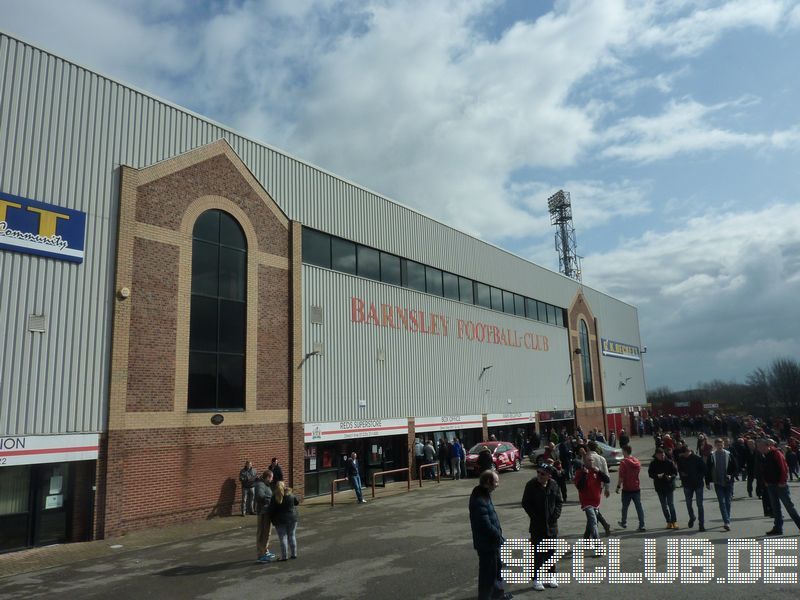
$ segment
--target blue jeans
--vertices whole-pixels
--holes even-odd
[[[276,530],[279,538],[282,556],[283,561],[287,559],[287,550],[290,550],[293,557],[297,556],[297,548],[296,535],[297,521],[287,525],[276,525]]]
[[[669,523],[673,523],[677,521],[676,512],[674,504],[674,490],[670,490],[666,492],[657,492],[657,493],[665,519]]]
[[[704,526],[703,490],[703,489],[703,483],[694,488],[684,486],[683,489],[688,512],[690,520],[695,520],[695,515],[692,504],[693,497],[696,497],[697,509],[697,515],[700,527]]]
[[[355,491],[357,498],[358,502],[362,502],[363,500],[361,478],[360,480],[360,475],[353,475],[350,479],[351,486]]]
[[[585,511],[587,522],[584,534],[584,539],[599,539],[599,536],[597,527],[598,523],[597,518],[597,509],[594,507],[588,507],[583,510]]]
[[[783,516],[781,506],[781,502],[786,508],[787,512],[794,522],[800,529],[800,516],[795,508],[791,499],[789,487],[785,485],[781,487],[775,484],[767,484],[767,489],[771,504],[774,520],[774,529],[782,532],[783,524]]]
[[[714,484],[717,497],[723,522],[726,526],[730,524],[731,501],[733,493],[733,482],[731,482],[727,485]]]
[[[645,524],[644,519],[644,514],[641,502],[641,493],[639,490],[635,491],[627,491],[622,490],[622,505],[621,522],[623,526],[627,523],[627,515],[630,502],[633,501],[637,513],[639,524],[639,528],[644,528]]]

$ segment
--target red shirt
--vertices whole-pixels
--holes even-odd
[[[574,482],[577,486],[581,481],[585,480],[585,485],[578,487],[580,501],[582,510],[588,507],[599,508],[601,500],[602,491],[603,487],[603,483],[597,472],[591,471],[587,473],[581,468],[575,473]]]
[[[639,460],[633,456],[628,456],[623,459],[619,467],[619,477],[622,484],[622,490],[626,492],[640,491],[639,473],[640,475],[641,466]]]

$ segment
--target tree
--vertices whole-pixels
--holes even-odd
[[[755,415],[763,416],[768,419],[772,416],[772,412],[769,400],[769,384],[767,372],[763,368],[759,367],[747,376],[746,381],[748,402],[751,408],[750,411]]]
[[[767,379],[769,387],[768,394],[769,402],[783,409],[783,414],[790,416],[796,423],[800,413],[800,365],[795,360],[788,358],[780,358],[773,361],[767,374]]]

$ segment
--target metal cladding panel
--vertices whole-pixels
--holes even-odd
[[[606,407],[616,407],[639,406],[646,404],[646,387],[644,373],[644,363],[647,354],[640,355],[640,361],[600,354],[602,372],[603,388]],[[624,344],[641,348],[641,343],[637,309],[611,297],[591,289],[584,289],[585,295],[594,315],[598,321],[598,336],[602,338]]]
[[[323,354],[308,356],[303,365],[303,413],[305,422],[323,422],[347,419],[476,414],[568,409],[573,407],[569,374],[569,354],[566,329],[495,312],[398,287],[308,265],[303,265],[303,353],[308,354],[321,344]],[[516,345],[470,341],[465,334],[466,322],[485,324],[516,333]],[[424,322],[431,333],[415,332],[409,312],[410,331],[403,325],[396,312],[397,306],[406,311],[415,311],[417,322]],[[359,301],[364,301],[364,316],[368,315],[370,303],[374,305],[379,322],[360,322]],[[322,324],[311,322],[311,307],[322,307]],[[526,343],[543,347],[543,335],[547,338],[547,351],[525,348]],[[391,310],[394,328],[384,314]],[[438,323],[434,328],[430,325],[432,317]],[[483,367],[490,365],[490,369],[481,374]]]

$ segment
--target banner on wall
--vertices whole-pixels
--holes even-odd
[[[507,413],[487,414],[487,426],[492,427],[510,425],[521,425],[532,424],[536,422],[536,412],[523,412],[519,413]]]
[[[84,260],[86,213],[0,192],[0,249],[42,256],[80,263]]]
[[[93,460],[98,459],[99,439],[99,434],[73,434],[75,435],[8,436],[0,437],[0,468],[7,466]]]
[[[408,419],[367,419],[320,423],[304,423],[304,443],[311,443],[336,440],[375,437],[390,435],[408,434]]]
[[[601,339],[601,350],[603,355],[618,358],[639,361],[641,360],[640,348],[636,346],[602,338]]]
[[[457,416],[415,417],[415,433],[438,431],[482,428],[483,424],[483,420],[481,415],[461,415]]]

